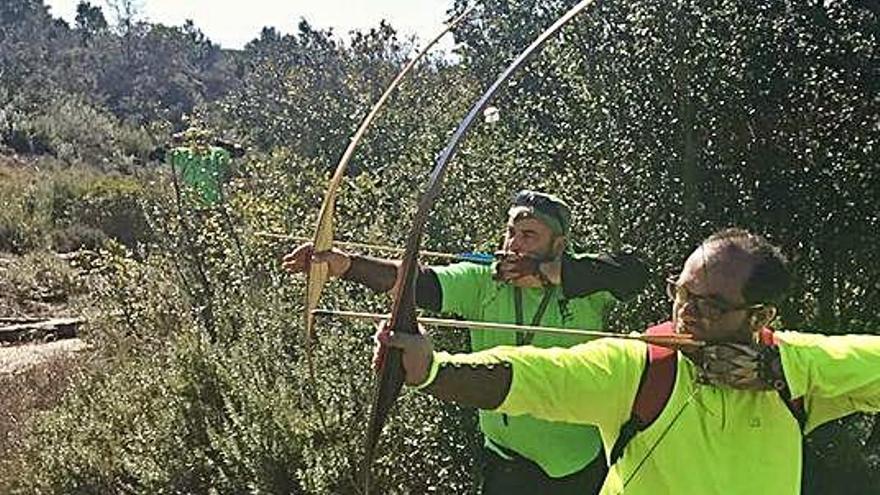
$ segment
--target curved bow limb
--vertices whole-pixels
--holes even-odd
[[[337,193],[350,160],[367,129],[371,124],[387,100],[411,70],[430,50],[437,42],[457,25],[472,11],[473,7],[470,7],[454,19],[415,56],[403,68],[392,81],[362,121],[341,158],[329,183],[319,213],[313,239],[314,253],[328,250],[332,247],[334,229],[333,220]],[[305,298],[304,327],[307,345],[310,345],[314,337],[314,322],[310,311],[315,308],[328,278],[328,268],[326,263],[311,263],[307,273]]]
[[[517,70],[552,36],[573,18],[597,0],[582,0],[562,16],[533,41],[504,71],[471,108],[459,125],[440,155],[432,172],[426,190],[419,203],[406,244],[406,250],[399,270],[393,305],[388,325],[393,332],[417,333],[415,294],[415,283],[417,272],[417,258],[425,223],[429,212],[440,191],[447,166],[460,142],[496,93]],[[364,491],[368,494],[371,486],[371,468],[379,436],[389,410],[399,395],[405,375],[401,365],[401,349],[388,349],[380,366],[374,390],[371,414],[365,441],[365,454],[363,465]]]
[[[337,194],[349,162],[366,131],[388,99],[412,69],[429,51],[436,43],[467,16],[472,10],[471,6],[452,21],[434,38],[406,64],[391,82],[360,124],[339,161],[329,183],[317,218],[315,232],[313,238],[313,252],[329,251],[333,242],[334,225],[333,221]],[[310,383],[311,399],[317,407],[319,419],[323,430],[327,431],[327,424],[323,410],[319,404],[313,349],[315,335],[312,311],[317,305],[329,276],[329,269],[327,263],[309,263],[306,275],[306,283],[303,318],[305,352]]]

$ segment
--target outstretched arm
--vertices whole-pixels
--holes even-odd
[[[406,382],[409,386],[424,390],[439,399],[470,407],[485,409],[495,409],[500,406],[509,391],[512,379],[512,369],[510,364],[491,356],[468,355],[472,360],[466,364],[455,362],[453,356],[444,352],[435,353],[430,339],[423,333],[416,335],[380,330],[376,337],[381,344],[401,349],[403,353],[403,363],[406,374]],[[376,359],[379,354],[377,346]]]
[[[791,332],[779,332],[780,350],[785,376],[794,397],[803,396],[808,415],[808,430],[823,423],[856,412],[876,412],[880,410],[880,336],[868,335],[853,335],[829,336]]]
[[[605,425],[615,428],[628,418],[631,401],[640,379],[646,353],[643,343],[604,339],[569,348],[542,349],[529,347],[499,347],[476,353],[454,355],[434,351],[427,336],[380,331],[376,338],[382,343],[402,350],[407,384],[427,392],[440,399],[468,406],[515,414],[529,414],[543,419],[575,423]]]
[[[351,254],[335,248],[321,252],[314,252],[313,244],[309,242],[296,247],[292,252],[284,256],[282,266],[285,270],[291,273],[307,272],[311,263],[327,263],[330,277],[342,278],[360,283],[377,292],[388,292],[392,290],[396,281],[399,262],[391,260]]]
[[[290,273],[306,272],[311,262],[323,262],[328,264],[330,276],[359,283],[376,292],[392,292],[397,280],[399,261],[349,253],[335,248],[324,252],[314,252],[312,243],[303,243],[283,258],[282,267]],[[418,306],[426,309],[437,310],[441,307],[441,290],[436,276],[430,268],[420,267],[416,296]]]

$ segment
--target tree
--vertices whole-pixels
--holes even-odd
[[[85,39],[89,38],[107,29],[108,25],[100,6],[95,6],[84,0],[83,0],[76,6],[76,15],[75,20],[76,28],[82,32]]]

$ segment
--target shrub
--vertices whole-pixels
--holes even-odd
[[[75,270],[65,261],[50,253],[40,252],[32,252],[14,260],[6,266],[0,282],[0,299],[7,307],[6,311],[32,316],[53,315],[59,311],[59,304],[67,304],[85,292],[85,287]]]
[[[52,100],[44,112],[17,116],[13,130],[9,132],[5,139],[6,144],[21,153],[38,154],[51,154],[69,163],[80,162],[98,165],[122,159],[129,156],[145,156],[151,145],[150,137],[145,129],[122,122],[110,113],[90,103],[84,98],[71,95],[62,95]]]
[[[139,242],[147,242],[150,237],[142,205],[147,193],[143,186],[134,178],[112,175],[99,175],[91,177],[71,176],[61,176],[54,181],[52,187],[52,217],[56,227],[63,231],[72,227],[81,229],[89,228],[97,230],[133,249]]]
[[[37,247],[39,236],[34,233],[27,225],[7,216],[6,214],[0,213],[0,251],[19,254]]]
[[[90,250],[98,250],[109,237],[103,230],[81,224],[75,224],[55,230],[51,234],[51,246],[56,252],[67,253],[83,249]]]
[[[65,392],[76,380],[83,365],[78,355],[56,358],[28,369],[22,373],[14,375],[0,375],[0,386],[4,392],[0,396],[0,472],[15,472],[21,468],[16,463],[16,454],[21,451],[27,430],[26,425],[37,415],[53,408],[60,402]],[[11,479],[0,475],[0,492],[9,493],[12,487],[4,485]]]
[[[47,174],[36,169],[19,166],[2,166],[0,170],[0,250],[20,254],[43,246],[46,234],[51,227],[51,220],[48,209],[49,199]]]

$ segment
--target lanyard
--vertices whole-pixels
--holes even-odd
[[[554,292],[554,287],[548,285],[543,287],[543,297],[531,321],[531,326],[537,326],[539,325]],[[522,326],[524,322],[523,315],[523,302],[522,289],[519,287],[514,287],[515,308],[516,316],[516,323]],[[534,332],[517,332],[516,337],[517,341],[517,345],[530,345],[534,337]]]

